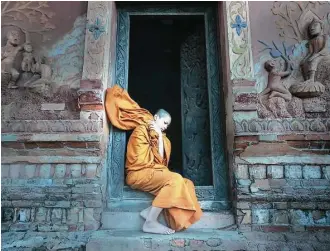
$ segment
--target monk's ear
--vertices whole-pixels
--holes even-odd
[[[157,120],[159,117],[156,113],[154,116],[154,120]]]

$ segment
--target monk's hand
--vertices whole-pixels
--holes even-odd
[[[162,135],[162,132],[160,128],[156,125],[154,121],[151,121],[149,124],[150,129],[151,129],[157,132],[159,134],[157,135]]]

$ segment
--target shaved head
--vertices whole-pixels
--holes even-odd
[[[171,116],[167,111],[163,109],[159,109],[155,114],[156,115],[160,118],[163,118],[169,116],[167,117],[171,118]]]

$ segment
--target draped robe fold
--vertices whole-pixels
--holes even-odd
[[[153,118],[152,114],[148,111],[140,107],[135,101],[131,99],[127,91],[116,85],[108,89],[105,101],[105,107],[107,115],[112,125],[122,130],[134,130],[129,139],[127,147],[126,160],[126,183],[132,188],[153,194],[155,197],[152,203],[153,206],[163,208],[165,219],[169,227],[177,231],[184,230],[201,218],[202,212],[196,196],[195,189],[193,182],[188,179],[184,178],[178,173],[172,172],[168,169],[168,165],[171,151],[171,143],[164,133],[163,135],[164,151],[165,153],[163,159],[158,150],[158,134],[149,128],[148,124]]]

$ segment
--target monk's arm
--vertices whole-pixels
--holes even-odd
[[[131,136],[130,137],[127,147],[127,159],[130,164],[135,167],[150,167],[152,166],[150,160],[151,149],[149,137],[145,128],[141,127],[137,127],[133,132]]]

